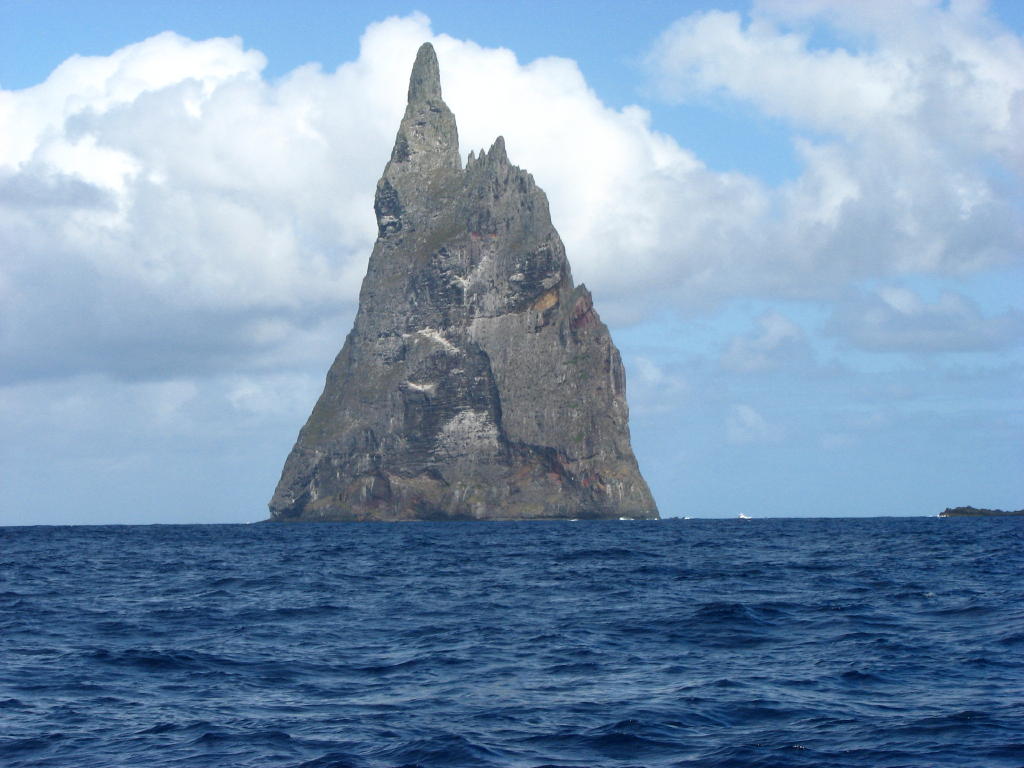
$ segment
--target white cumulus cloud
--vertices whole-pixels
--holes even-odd
[[[300,367],[344,338],[375,233],[371,199],[402,112],[409,67],[419,44],[430,39],[438,52],[446,98],[458,119],[464,155],[504,134],[513,161],[531,171],[546,191],[577,276],[596,290],[603,315],[614,322],[644,317],[654,308],[688,309],[742,295],[826,296],[851,279],[902,272],[965,270],[1005,258],[1022,243],[1016,175],[993,176],[992,164],[1019,162],[1023,68],[1020,39],[971,17],[927,5],[904,13],[917,35],[893,36],[871,14],[825,13],[825,2],[766,9],[747,25],[736,14],[697,14],[668,29],[651,59],[669,94],[721,91],[808,131],[795,145],[805,171],[776,190],[747,174],[714,172],[673,138],[657,131],[643,108],[610,109],[593,91],[574,62],[554,57],[520,63],[513,53],[434,33],[424,15],[388,19],[366,28],[357,59],[328,72],[309,64],[270,82],[262,74],[266,58],[237,38],[194,41],[168,32],[103,56],[69,58],[37,87],[0,93],[0,367],[7,381],[100,372],[139,378],[259,370],[270,362]],[[809,20],[847,30],[855,18],[877,42],[863,49],[814,49],[805,35],[783,26]]]
[[[459,117],[465,154],[505,134],[515,161],[533,171],[547,190],[580,276],[627,297],[669,267],[679,229],[673,207],[699,207],[706,193],[730,206],[687,221],[687,240],[698,241],[727,224],[732,210],[759,205],[752,181],[710,174],[672,140],[651,130],[646,112],[634,107],[617,112],[602,105],[572,61],[550,58],[522,65],[511,52],[433,34],[426,16],[414,15],[373,24],[364,32],[359,58],[329,73],[309,64],[271,82],[261,76],[266,59],[236,39],[193,41],[168,32],[103,56],[70,58],[38,87],[0,93],[0,134],[13,137],[0,150],[0,355],[6,380],[107,371],[119,376],[174,376],[260,366],[267,357],[284,358],[283,349],[333,323],[337,345],[344,334],[376,231],[371,208],[374,185],[388,156],[402,110],[409,67],[420,42],[432,39],[441,59],[446,97]]]
[[[924,272],[956,273],[1018,258],[1024,241],[1020,201],[1024,152],[1024,41],[986,16],[983,8],[963,4],[867,2],[808,0],[801,2],[764,2],[746,22],[738,13],[702,12],[678,20],[661,38],[648,61],[665,97],[681,101],[711,97],[742,102],[789,125],[796,132],[795,149],[804,169],[799,176],[770,194],[777,214],[764,222],[759,257],[782,269],[792,289],[807,290],[814,281],[820,288],[873,275]],[[847,44],[815,44],[815,32],[834,36]]]

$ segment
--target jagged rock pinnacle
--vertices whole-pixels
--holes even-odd
[[[494,142],[491,148],[488,152],[488,158],[494,163],[508,164],[509,161],[506,150],[504,136],[498,136]]]
[[[574,284],[562,242],[551,223],[547,200],[530,175],[509,162],[503,137],[461,167],[455,118],[442,99],[438,63],[432,47],[426,43],[418,52],[409,85],[409,101],[375,197],[379,234],[369,261],[354,325],[328,374],[326,386],[288,458],[270,506],[274,520],[374,520],[658,517],[657,509],[630,448],[623,363],[584,286]]]
[[[433,46],[429,42],[423,44],[418,51],[411,75],[408,92],[408,103],[434,100],[441,101],[440,70]]]
[[[437,204],[446,204],[457,185],[461,164],[457,127],[454,116],[442,98],[437,60],[432,46],[426,42],[419,50],[410,79],[407,106],[398,130],[391,157],[377,186],[374,206],[378,222],[378,231],[381,236],[390,233],[413,230],[422,225],[422,221]]]
[[[440,167],[461,169],[456,121],[454,116],[442,98],[438,65],[433,47],[427,42],[419,50],[410,79],[407,107],[397,135],[391,159],[393,163],[406,163],[411,168],[423,171],[432,171]]]

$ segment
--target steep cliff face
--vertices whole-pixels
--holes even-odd
[[[562,242],[551,223],[546,197],[529,174],[509,163],[502,137],[462,168],[455,119],[441,97],[438,63],[430,44],[419,49],[411,77],[407,108],[374,200],[379,235],[370,258],[354,326],[328,374],[326,386],[288,458],[270,506],[273,520],[392,520],[658,517],[657,509],[630,447],[622,361],[584,286],[574,286]]]

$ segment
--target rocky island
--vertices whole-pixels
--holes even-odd
[[[970,506],[963,506],[955,508],[947,508],[938,516],[943,517],[969,517],[992,516],[1024,516],[1024,509],[1013,511],[1007,511],[996,509],[981,509]]]
[[[563,244],[551,222],[546,196],[530,174],[510,163],[502,137],[462,166],[455,117],[442,99],[438,61],[431,45],[423,44],[417,55],[409,83],[407,108],[374,199],[378,234],[362,285],[355,324],[327,375],[325,388],[298,437],[269,506],[273,521],[374,521],[470,519],[658,518],[658,510],[631,449],[623,364],[585,286],[574,284]]]

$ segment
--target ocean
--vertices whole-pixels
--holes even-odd
[[[641,766],[873,768],[933,767],[1021,768],[1024,759],[1024,519],[837,519],[59,527],[0,528],[0,766],[17,767],[188,766],[347,768],[406,766]]]

